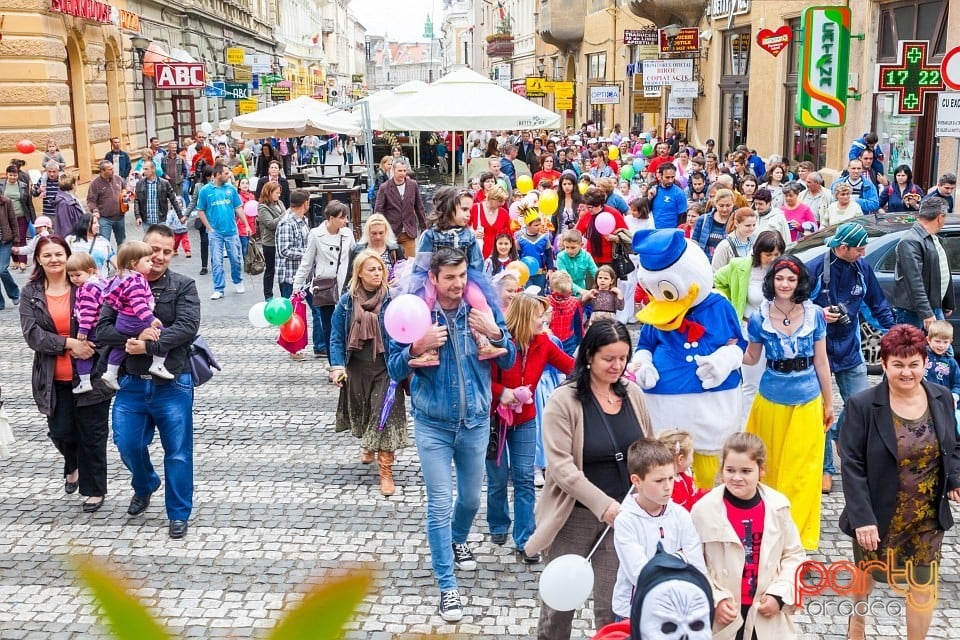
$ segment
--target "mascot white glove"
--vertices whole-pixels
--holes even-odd
[[[704,389],[709,390],[717,387],[724,382],[733,371],[741,367],[744,353],[738,345],[728,345],[718,349],[711,354],[704,356],[694,356],[697,367],[696,374],[701,381]]]
[[[630,364],[631,369],[634,371],[637,383],[642,389],[647,390],[653,388],[657,383],[660,377],[659,373],[652,362],[652,353],[647,350],[639,350],[634,355]]]

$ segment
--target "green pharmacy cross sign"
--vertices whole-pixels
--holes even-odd
[[[940,65],[927,65],[928,41],[901,41],[898,62],[894,64],[877,64],[877,93],[896,93],[896,114],[907,116],[923,116],[925,99],[928,93],[944,92],[946,88],[940,70]]]
[[[840,127],[845,123],[850,49],[850,32],[851,10],[846,7],[809,7],[803,12],[801,25],[802,37],[798,74],[799,84],[797,98],[796,121],[802,126],[810,128]]]

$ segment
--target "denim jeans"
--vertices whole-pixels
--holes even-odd
[[[537,432],[535,419],[506,429],[506,445],[500,461],[486,460],[487,486],[487,520],[491,534],[505,534],[509,530],[511,522],[509,514],[508,493],[508,479],[512,477],[514,489],[514,523],[513,536],[517,550],[522,550],[527,540],[533,533],[535,528],[534,511],[535,497],[534,476],[534,459],[537,443]]]
[[[839,392],[845,405],[847,401],[851,396],[864,390],[868,387],[867,368],[865,363],[851,369],[835,372],[834,374]],[[842,409],[835,422],[827,432],[825,442],[823,470],[824,474],[836,475],[836,470],[834,465],[833,448],[833,443],[837,442],[839,434],[839,425],[844,417]]]
[[[414,421],[415,438],[427,497],[427,539],[430,547],[433,572],[441,591],[457,589],[452,543],[465,543],[480,503],[486,451],[489,439],[489,428],[485,424],[468,430],[462,423],[449,429],[425,425]],[[457,498],[453,500],[453,477],[451,463],[455,466],[457,483]]]
[[[332,312],[335,307],[327,307],[319,308],[314,306],[311,293],[306,294],[305,301],[311,312],[312,324],[312,336],[314,353],[328,353],[329,344],[330,328],[332,320]],[[291,298],[293,291],[293,283],[279,283],[280,296],[286,298]],[[330,313],[324,321],[323,309],[330,309]],[[326,335],[326,342],[322,341]]]
[[[167,515],[170,520],[188,520],[191,514],[193,497],[193,408],[194,392],[192,376],[189,370],[170,382],[157,383],[155,379],[144,379],[137,376],[125,375],[120,378],[120,388],[115,397],[112,415],[114,439],[122,461],[132,475],[132,485],[135,496],[146,497],[160,488],[161,482],[150,459],[148,447],[152,443],[155,431],[159,433],[164,452],[165,498]]]
[[[214,289],[222,293],[225,288],[225,276],[223,264],[223,253],[225,247],[230,265],[232,284],[242,284],[243,280],[241,246],[239,235],[223,236],[215,231],[209,233],[212,277]]]
[[[107,218],[101,216],[99,219],[100,235],[110,241],[112,234],[116,236],[116,242],[117,246],[121,245],[126,239],[125,222],[125,217],[115,218]]]
[[[185,177],[182,184],[182,196],[186,204],[190,204],[190,192],[191,182],[189,177]]]
[[[18,301],[20,297],[20,290],[15,280],[9,272],[9,267],[12,254],[13,242],[9,242],[0,244],[0,280],[7,295],[13,301]],[[4,308],[5,304],[2,293],[0,293],[0,309]]]

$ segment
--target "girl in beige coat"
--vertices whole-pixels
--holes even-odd
[[[721,458],[723,485],[712,490],[695,505],[691,513],[696,528],[702,540],[708,578],[713,586],[716,612],[713,630],[714,640],[768,639],[787,640],[798,637],[791,618],[795,603],[795,575],[806,558],[796,526],[791,518],[789,501],[780,493],[758,482],[763,473],[766,454],[764,443],[754,434],[736,433],[725,442]],[[738,517],[731,519],[729,513],[736,513]]]

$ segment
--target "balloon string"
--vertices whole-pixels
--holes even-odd
[[[612,528],[612,526],[608,525],[595,544],[585,559],[589,561],[600,545],[607,534]]]

